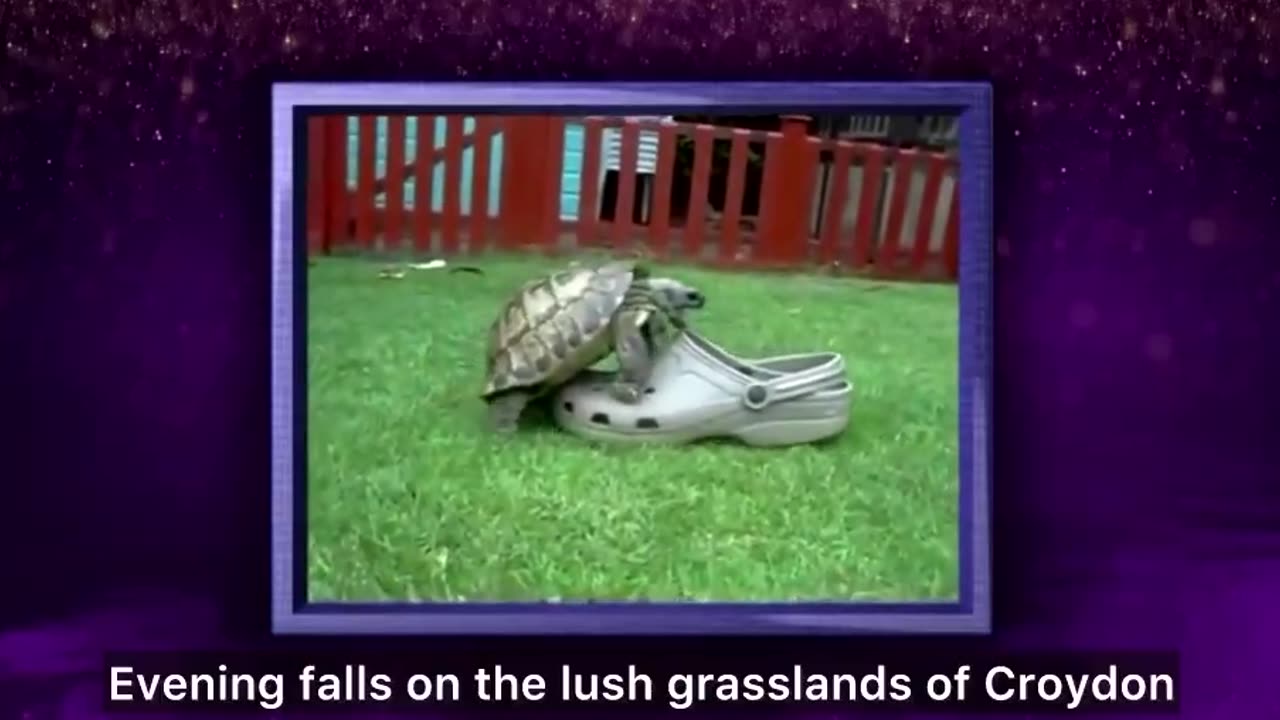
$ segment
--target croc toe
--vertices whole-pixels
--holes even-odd
[[[848,426],[853,393],[843,358],[835,353],[800,354],[750,360],[738,358],[690,330],[657,360],[649,386],[638,404],[630,405],[615,400],[608,390],[615,373],[588,371],[561,388],[554,400],[553,410],[557,423],[570,433],[596,440],[683,443],[710,438],[733,438],[753,446],[782,446],[814,442],[838,435]]]

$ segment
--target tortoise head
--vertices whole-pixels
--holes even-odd
[[[671,278],[648,278],[643,281],[649,290],[654,301],[660,308],[677,317],[682,317],[687,310],[694,310],[703,308],[706,303],[705,295],[697,289]]]

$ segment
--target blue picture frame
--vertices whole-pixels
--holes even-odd
[[[273,86],[272,249],[272,624],[280,634],[425,635],[462,634],[730,634],[989,633],[991,626],[990,500],[992,325],[992,87],[985,83],[286,83]],[[610,114],[733,113],[746,114],[887,112],[920,114],[959,114],[959,420],[959,599],[949,603],[530,603],[310,604],[305,601],[305,539],[297,533],[305,452],[304,356],[306,250],[301,205],[302,128],[306,114],[379,110],[393,108],[508,112],[528,110]]]

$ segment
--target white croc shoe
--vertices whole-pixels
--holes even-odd
[[[552,402],[556,423],[569,432],[594,440],[685,443],[708,438],[732,438],[754,447],[783,446],[815,442],[833,437],[847,429],[853,396],[843,357],[835,353],[802,354],[760,359],[740,359],[693,332],[688,330],[657,360],[650,383],[640,403],[632,405],[619,402],[608,392],[613,373],[587,371],[561,389]]]

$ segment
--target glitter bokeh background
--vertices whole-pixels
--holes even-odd
[[[99,714],[95,676],[104,648],[267,643],[268,538],[268,83],[275,79],[992,79],[997,99],[996,640],[1000,647],[1173,647],[1182,652],[1186,717],[1267,717],[1278,711],[1269,668],[1280,639],[1280,464],[1275,441],[1280,280],[1280,7],[1274,0],[1203,2],[1132,0],[1029,1],[599,0],[413,3],[396,0],[8,0],[0,9],[0,418],[0,531],[5,537],[0,643],[0,695],[41,718]],[[796,654],[857,654],[864,643],[795,644]],[[596,658],[602,646],[564,644],[560,650]]]

